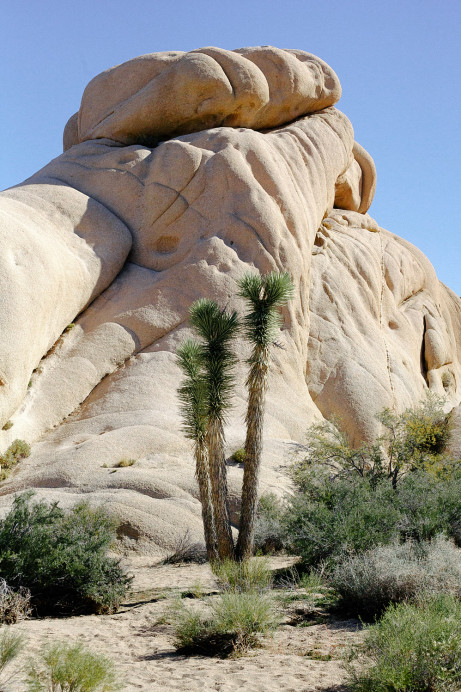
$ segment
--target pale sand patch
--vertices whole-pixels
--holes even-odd
[[[159,566],[142,558],[130,563],[136,569],[132,596],[117,614],[102,616],[81,616],[69,618],[24,621],[13,626],[15,630],[24,632],[28,638],[27,655],[34,654],[42,643],[54,640],[67,641],[81,641],[92,650],[111,656],[126,685],[126,692],[157,690],[174,691],[178,690],[272,692],[312,692],[317,689],[326,692],[344,692],[346,675],[341,662],[342,651],[360,638],[357,621],[332,620],[306,627],[281,626],[274,636],[265,640],[262,648],[238,658],[221,660],[216,658],[180,656],[174,652],[172,627],[161,622],[162,615],[170,608],[175,595],[200,585],[208,594],[217,588],[209,565]],[[8,688],[13,692],[23,692],[24,686],[18,681]],[[330,657],[332,660],[318,660],[317,657]]]

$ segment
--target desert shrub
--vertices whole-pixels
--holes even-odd
[[[460,689],[461,677],[461,602],[453,596],[446,594],[440,594],[425,599],[415,604],[406,603],[390,606],[383,616],[381,620],[368,629],[364,645],[359,653],[365,654],[368,664],[364,669],[352,673],[352,689],[357,692],[456,692]]]
[[[310,472],[313,467],[327,468],[333,478],[355,475],[369,479],[372,483],[378,479],[385,478],[390,479],[395,489],[399,480],[409,473],[416,470],[424,470],[435,475],[447,475],[458,464],[445,452],[450,438],[450,421],[443,409],[445,400],[429,392],[424,400],[417,406],[397,414],[386,408],[376,416],[383,426],[383,434],[371,444],[364,443],[358,447],[351,446],[345,433],[341,429],[341,420],[335,420],[311,426],[307,435],[308,456],[293,465],[292,474],[298,489],[303,490],[303,480],[306,475],[308,485]]]
[[[430,542],[415,543],[411,541],[401,544],[396,543],[386,546],[379,546],[360,554],[342,558],[337,564],[330,575],[328,581],[340,597],[340,604],[348,610],[367,619],[377,616],[391,603],[413,600],[425,593],[450,593],[461,596],[461,552],[449,541],[440,536]]]
[[[300,556],[304,564],[314,566],[321,562],[346,553],[366,550],[376,545],[389,543],[399,536],[398,526],[400,515],[394,501],[394,492],[388,480],[381,480],[372,486],[367,479],[356,476],[331,480],[329,476],[319,470],[303,477],[303,492],[298,492],[289,501],[286,518],[286,525],[293,551]]]
[[[423,470],[417,470],[400,479],[398,486],[395,490],[387,478],[367,478],[355,473],[333,478],[322,467],[303,471],[301,487],[289,501],[283,523],[291,544],[291,550],[300,555],[305,564],[314,566],[320,562],[353,552],[363,552],[377,545],[385,545],[397,540],[429,541],[440,533],[453,538],[460,545],[461,489],[461,470],[456,467],[448,477],[435,475]]]
[[[5,624],[13,624],[28,617],[31,613],[30,602],[30,590],[20,587],[17,591],[8,586],[4,579],[0,579],[0,623]]]
[[[2,629],[0,636],[0,684],[2,687],[12,680],[18,672],[18,668],[11,668],[10,664],[17,658],[24,648],[25,644],[24,635],[12,631],[8,626]]]
[[[226,560],[213,563],[212,568],[221,587],[228,592],[261,592],[269,589],[272,583],[272,575],[266,560],[262,558],[254,558],[246,561],[238,562],[231,560]]]
[[[395,503],[400,512],[399,528],[402,538],[412,538],[418,541],[430,539],[439,533],[443,533],[453,538],[461,547],[461,537],[457,531],[457,525],[461,517],[461,469],[459,465],[447,476],[437,476],[430,472],[419,470],[405,477],[400,483],[395,498]]]
[[[211,656],[225,656],[237,651],[241,652],[259,644],[259,636],[273,631],[279,623],[273,599],[269,593],[230,591],[225,593],[215,602],[211,604],[211,613],[207,616],[189,609],[184,606],[177,611],[175,621],[175,628],[176,636],[175,645],[177,649],[190,653],[198,653]]]
[[[27,691],[32,692],[114,692],[123,688],[118,680],[118,676],[114,670],[113,662],[104,656],[90,652],[81,644],[70,644],[56,643],[42,648],[39,658],[29,662],[27,681]]]
[[[242,448],[240,448],[233,452],[233,453],[231,457],[232,461],[239,464],[243,464],[245,462],[246,454],[245,450]]]
[[[56,503],[32,502],[32,492],[16,495],[11,511],[0,523],[0,575],[13,588],[23,587],[30,590],[32,604],[39,613],[50,612],[68,613],[89,611],[110,612],[117,608],[126,591],[131,580],[123,572],[118,561],[107,556],[107,550],[114,541],[116,525],[102,509],[93,510],[85,503],[80,503],[68,512],[64,512]]]
[[[0,481],[7,478],[12,468],[21,460],[30,456],[31,450],[28,443],[17,438],[0,457]]]
[[[174,546],[172,552],[167,555],[163,560],[163,564],[170,564],[193,563],[202,564],[207,561],[207,554],[204,544],[192,541],[189,529],[187,529],[183,535],[179,537]]]
[[[284,507],[280,499],[274,493],[268,493],[261,496],[259,500],[255,524],[254,545],[256,551],[266,555],[283,550],[286,546],[287,542],[286,532],[284,522]]]

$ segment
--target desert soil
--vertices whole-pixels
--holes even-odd
[[[361,639],[359,621],[328,617],[319,619],[304,611],[306,604],[301,601],[283,607],[283,624],[272,637],[264,638],[261,647],[239,657],[224,659],[178,655],[173,645],[174,635],[172,628],[163,618],[180,594],[191,590],[209,594],[216,590],[216,583],[208,565],[163,565],[144,558],[130,559],[129,569],[135,575],[130,596],[115,615],[95,615],[23,621],[13,626],[14,630],[23,632],[27,638],[26,653],[19,662],[17,679],[7,688],[13,692],[21,692],[25,689],[20,680],[20,668],[27,657],[36,653],[42,644],[50,641],[83,642],[92,650],[111,656],[127,691],[221,691],[275,692],[281,690],[288,692],[346,692],[347,677],[342,660],[345,650]],[[282,558],[273,558],[273,567],[284,567],[287,561]],[[193,598],[184,602],[200,608],[200,599]]]

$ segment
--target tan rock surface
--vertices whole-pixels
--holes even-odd
[[[160,139],[219,126],[242,127],[261,129],[279,126],[303,115],[318,111],[337,102],[341,93],[339,80],[331,68],[319,58],[303,51],[282,50],[269,46],[230,51],[209,47],[189,52],[169,52],[144,55],[108,70],[95,77],[85,89],[78,117],[77,141],[108,137],[127,144],[143,141],[148,137]]]
[[[26,487],[40,488],[39,495],[69,504],[84,492],[93,503],[105,503],[120,518],[127,545],[164,550],[189,526],[197,539],[202,532],[190,447],[182,436],[176,394],[180,376],[174,355],[178,342],[188,333],[187,314],[192,301],[205,295],[235,307],[235,280],[250,269],[291,271],[297,290],[295,299],[284,311],[284,322],[272,369],[267,410],[263,489],[281,490],[288,484],[282,470],[288,456],[302,444],[307,425],[323,416],[340,415],[352,440],[372,437],[378,430],[374,415],[386,405],[400,409],[417,402],[428,388],[447,395],[449,407],[459,404],[461,396],[461,324],[459,299],[438,281],[428,260],[415,247],[383,230],[366,214],[373,197],[377,177],[371,157],[355,141],[349,119],[329,104],[339,97],[339,84],[331,69],[309,54],[266,48],[230,52],[217,49],[143,56],[97,76],[86,89],[79,114],[65,126],[66,148],[78,137],[84,139],[19,186],[0,194],[3,241],[1,279],[6,299],[0,311],[0,421],[12,420],[13,428],[0,432],[2,449],[17,437],[33,443],[33,454],[1,488],[5,508],[13,492]],[[244,443],[244,369],[228,429],[228,454]],[[209,108],[216,120],[191,121],[182,99],[185,89],[200,82],[204,91],[190,89],[191,98],[211,93]],[[171,103],[179,108],[170,119],[158,99],[158,84],[170,83]],[[223,68],[241,82],[228,102],[224,96]],[[235,511],[242,469],[229,467]],[[182,133],[153,147],[131,142],[178,132]],[[123,458],[136,458],[136,465],[118,470],[113,467]],[[250,110],[246,100],[257,91],[262,105]],[[205,125],[227,124],[191,133]],[[292,123],[297,107],[303,115]]]

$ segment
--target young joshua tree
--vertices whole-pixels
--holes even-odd
[[[245,456],[239,536],[236,549],[237,560],[249,559],[253,551],[255,516],[256,516],[259,473],[261,461],[263,421],[269,364],[270,349],[281,323],[279,308],[287,303],[292,298],[294,289],[291,277],[288,273],[272,272],[262,276],[258,274],[246,274],[239,282],[239,295],[244,298],[250,309],[244,319],[246,335],[252,346],[252,352],[249,361],[249,371],[246,384],[248,389],[248,406],[246,416],[247,432],[245,444]]]
[[[218,557],[211,494],[208,454],[206,441],[207,419],[207,397],[206,384],[201,369],[201,344],[193,340],[187,340],[180,345],[177,352],[178,363],[184,375],[183,381],[178,391],[185,435],[194,442],[194,454],[196,465],[196,474],[202,511],[202,515],[207,556],[210,562],[216,561]]]
[[[200,299],[190,307],[190,322],[204,342],[200,344],[200,361],[206,393],[206,444],[208,453],[214,522],[217,540],[218,556],[220,560],[234,557],[234,546],[231,528],[228,504],[227,475],[224,446],[224,428],[225,416],[230,404],[230,399],[234,383],[233,370],[236,360],[230,345],[238,330],[239,324],[236,312],[222,311],[214,301],[207,299]]]

